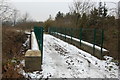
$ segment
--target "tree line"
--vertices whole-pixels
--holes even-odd
[[[85,41],[86,39],[88,42],[92,39],[93,42],[93,38],[90,38],[94,35],[90,35],[94,32],[93,31],[91,32],[90,28],[100,30],[98,29],[102,30],[103,28],[104,32],[104,40],[103,47],[107,49],[109,52],[109,56],[115,57],[114,58],[119,60],[120,58],[118,58],[118,46],[119,30],[120,18],[118,17],[117,19],[115,15],[111,15],[109,14],[115,12],[116,14],[120,12],[118,8],[113,9],[109,9],[109,7],[107,7],[107,3],[103,2],[98,2],[98,4],[99,5],[95,6],[96,3],[92,2],[89,0],[83,0],[82,2],[78,0],[75,0],[72,5],[69,6],[70,11],[68,13],[64,13],[60,11],[56,14],[55,19],[52,18],[50,14],[50,16],[49,19],[44,22],[45,31],[48,32],[49,27],[60,27],[65,28],[63,27],[69,28],[67,27],[73,28],[72,33],[76,34],[80,32],[80,30],[73,30],[79,28],[84,28],[88,30],[82,32],[84,32]],[[102,39],[97,39],[97,38],[101,37],[98,35],[102,35],[99,33],[95,35],[98,42]],[[119,16],[119,15],[120,14],[116,15]],[[61,31],[64,32],[64,31],[65,30]]]
[[[30,13],[25,12],[27,13],[21,14],[20,11],[13,7],[11,7],[11,5],[6,1],[8,0],[0,0],[0,18],[3,26],[4,25],[15,26],[17,24],[29,22],[32,22],[33,21],[29,14]]]
[[[46,21],[45,22],[45,27],[46,29],[50,26],[68,27],[84,27],[99,28],[103,28],[107,26],[107,27],[110,26],[116,26],[116,20],[115,15],[112,15],[112,16],[107,13],[111,13],[110,12],[105,2],[103,3],[104,2],[99,2],[98,7],[96,7],[94,2],[92,2],[89,0],[83,0],[82,2],[80,1],[75,1],[74,0],[73,5],[69,6],[70,11],[68,13],[64,13],[60,11],[57,13],[54,20],[51,18],[51,14],[48,20]]]

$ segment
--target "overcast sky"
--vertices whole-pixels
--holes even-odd
[[[20,13],[23,14],[27,12],[31,17],[32,18],[35,20],[40,21],[44,21],[48,19],[49,15],[52,15],[53,19],[55,17],[58,11],[60,11],[64,13],[70,12],[69,11],[69,6],[72,5],[73,0],[9,0],[9,1],[13,7],[14,7],[18,10],[19,10]],[[91,1],[96,1],[96,2],[100,1],[104,1],[109,3],[111,2],[115,2],[117,3],[119,1],[120,1],[120,0],[97,0],[93,0]],[[109,4],[110,8],[111,6],[114,7],[118,5],[113,4]]]

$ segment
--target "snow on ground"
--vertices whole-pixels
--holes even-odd
[[[42,67],[43,71],[38,71],[31,73],[25,73],[24,71],[20,72],[27,78],[29,77],[34,78],[118,78],[118,66],[113,62],[111,62],[112,58],[107,56],[105,56],[106,60],[100,60],[88,53],[81,50],[74,46],[63,41],[48,34],[44,34],[44,38],[43,55],[43,63]]]
[[[32,36],[31,41],[31,49],[34,50],[39,50],[39,46],[38,46],[36,37],[34,32],[32,32],[31,35]]]

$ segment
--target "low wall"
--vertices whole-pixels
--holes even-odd
[[[104,59],[103,56],[109,54],[109,52],[107,50],[104,49],[102,49],[102,53],[101,53],[101,50],[100,47],[97,46],[95,46],[95,49],[93,50],[93,46],[90,46],[86,44],[84,42],[81,42],[81,45],[80,45],[80,42],[76,40],[73,39],[71,40],[71,38],[67,38],[67,37],[65,38],[65,36],[62,35],[59,35],[59,34],[53,34],[53,36],[57,37],[57,38],[59,38],[67,42],[72,44],[75,45],[77,47],[89,53],[92,55],[100,59]],[[89,43],[90,44],[90,43]],[[93,52],[94,51],[94,52]]]
[[[26,52],[25,55],[25,71],[29,71],[27,72],[32,71],[40,71],[41,69],[42,60],[41,55],[41,51],[39,49],[38,43],[34,32],[31,32],[30,42],[31,44],[30,43],[31,49]]]
[[[38,50],[28,50],[25,55],[25,65],[26,71],[37,71],[41,70],[41,52]]]

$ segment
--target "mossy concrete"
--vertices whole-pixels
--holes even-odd
[[[28,50],[25,55],[25,70],[28,71],[40,71],[41,69],[41,62],[42,64],[41,59],[41,51],[39,50]]]

